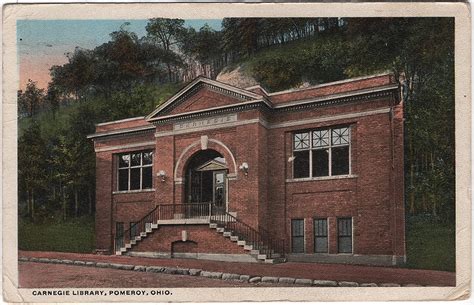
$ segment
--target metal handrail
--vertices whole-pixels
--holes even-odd
[[[192,203],[190,204],[174,204],[158,205],[151,211],[134,224],[130,226],[130,228],[122,232],[122,234],[116,234],[115,241],[115,251],[116,251],[124,247],[126,243],[138,236],[140,236],[141,232],[146,232],[147,229],[151,229],[151,224],[156,224],[160,220],[182,219],[191,218],[197,218],[210,217],[211,203]]]
[[[206,203],[196,203],[174,204],[158,205],[151,211],[130,227],[115,238],[115,251],[126,246],[124,245],[147,230],[151,228],[151,224],[157,224],[159,220],[189,219],[208,218],[211,223],[215,223],[229,231],[240,239],[245,240],[247,244],[251,244],[253,249],[258,250],[261,254],[265,254],[267,258],[271,258],[276,254],[286,256],[285,240],[275,238],[266,230],[261,227],[257,230],[229,213],[223,209],[210,202]]]
[[[221,226],[230,231],[232,235],[237,236],[241,239],[246,241],[246,244],[251,244],[253,249],[258,250],[261,254],[265,254],[267,258],[271,258],[278,254],[284,257],[286,255],[285,246],[285,240],[273,238],[265,229],[264,233],[260,232],[244,222],[230,214],[226,212],[222,214],[213,215],[211,221]]]

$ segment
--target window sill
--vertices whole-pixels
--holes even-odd
[[[149,192],[153,192],[156,190],[153,188],[151,189],[136,190],[120,191],[115,191],[111,194],[129,194],[138,193]]]
[[[286,179],[285,181],[288,183],[298,182],[315,181],[335,180],[344,179],[351,179],[359,177],[356,175],[351,175],[353,174],[349,175],[345,175],[331,176],[320,177],[300,178]]]

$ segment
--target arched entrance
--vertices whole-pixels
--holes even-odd
[[[217,212],[223,212],[227,211],[227,177],[228,169],[226,159],[218,152],[211,149],[199,151],[192,156],[187,163],[185,171],[186,178],[185,181],[185,194],[184,201],[187,203],[195,203],[212,202]]]

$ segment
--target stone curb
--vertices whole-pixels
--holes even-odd
[[[157,266],[148,266],[113,263],[95,262],[89,261],[62,259],[55,259],[30,257],[18,257],[18,261],[23,262],[31,262],[75,265],[89,267],[108,268],[140,272],[159,273],[180,275],[199,276],[205,277],[213,279],[229,280],[252,283],[269,283],[291,285],[295,286],[330,287],[425,287],[422,285],[414,284],[382,283],[378,284],[374,283],[361,283],[350,281],[313,280],[311,279],[297,279],[289,277],[254,276],[229,273],[207,271],[200,269],[194,269]]]

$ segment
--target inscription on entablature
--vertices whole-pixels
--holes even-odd
[[[205,118],[207,119],[192,120],[184,121],[175,123],[173,127],[174,131],[182,130],[198,128],[203,127],[214,126],[235,122],[237,121],[237,114],[227,114],[229,115],[215,117]]]

